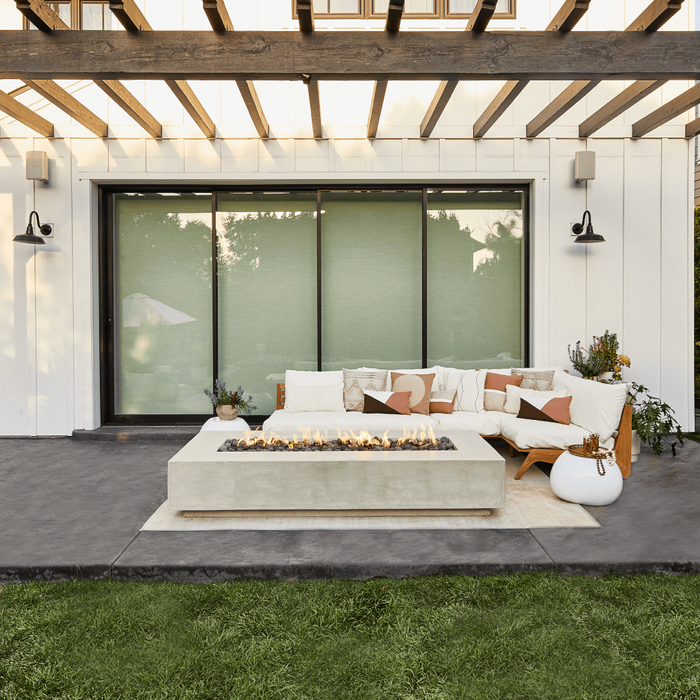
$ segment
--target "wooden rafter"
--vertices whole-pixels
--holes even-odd
[[[79,102],[76,98],[54,82],[47,80],[25,80],[26,84],[60,109],[80,123],[100,138],[105,138],[108,133],[108,125],[96,115]]]
[[[421,138],[428,138],[431,134],[458,84],[458,80],[442,81],[440,84],[422,121],[420,131]],[[485,31],[496,9],[497,0],[479,0],[472,12],[466,31],[479,34]]]
[[[590,0],[566,0],[557,13],[546,28],[547,31],[556,31],[564,33],[572,30],[587,11],[589,6]]]
[[[567,88],[535,117],[526,127],[526,134],[528,138],[534,138],[576,104],[596,86],[597,81],[576,81]],[[647,34],[653,33],[672,17],[680,8],[683,0],[653,0],[649,6],[626,28],[625,32],[643,32]]]
[[[313,37],[290,31],[242,31],[216,35],[212,31],[142,32],[136,38],[122,31],[61,31],[48,36],[41,32],[0,30],[0,74],[6,79],[239,80],[298,80],[303,73],[321,80],[426,80],[662,80],[695,80],[700,74],[700,56],[697,33],[688,31],[640,32],[570,32],[562,36],[557,32],[540,31],[486,32],[476,36],[471,32],[401,32],[396,35],[369,31],[316,32]]]
[[[658,81],[636,81],[581,123],[579,127],[579,138],[587,138],[605,125],[667,82],[663,80]]]
[[[312,78],[306,82],[307,84],[312,121],[313,135],[316,140],[322,138],[322,127],[319,90],[318,81]]]
[[[700,84],[696,85],[632,125],[632,137],[637,138],[641,137],[679,115],[687,111],[700,103]]]
[[[152,136],[158,138],[162,137],[162,126],[146,109],[119,81],[111,80],[106,81],[96,80],[95,84],[101,89]],[[66,31],[71,30],[48,5],[40,0],[16,0],[18,9],[34,24],[43,31]],[[59,90],[52,91],[56,99],[63,93]],[[51,30],[44,28],[50,26]]]
[[[367,128],[367,138],[372,139],[376,137],[379,122],[382,108],[388,84],[388,80],[379,80],[375,82]]]
[[[0,90],[0,110],[16,120],[45,137],[50,138],[54,136],[54,126],[49,122],[15,99],[8,94]]]
[[[51,32],[55,30],[66,30],[71,28],[60,19],[58,14],[51,9],[49,5],[41,0],[15,0],[18,10],[25,16],[28,21],[38,29],[45,32]]]
[[[397,33],[399,30],[404,11],[405,0],[390,0],[387,12],[387,17],[385,27],[385,31],[392,33]]]
[[[203,0],[203,8],[214,31],[222,33],[228,31],[233,31],[234,28],[227,9],[223,0]]]
[[[314,15],[312,3],[312,0],[297,0],[297,12],[300,31],[304,34],[311,34],[314,30]]]
[[[215,124],[204,108],[192,89],[185,80],[171,79],[165,79],[166,83],[181,104],[207,138],[211,139],[215,138],[216,132]],[[152,32],[152,28],[138,7],[133,0],[109,0],[110,9],[127,31],[133,34],[138,34],[144,32]]]
[[[269,125],[264,115],[253,81],[237,80],[236,82],[242,97],[260,138],[269,138]],[[219,33],[234,32],[234,27],[223,0],[203,0],[203,7],[213,29]]]
[[[579,136],[583,138],[590,136],[602,127],[663,85],[666,81],[662,80],[637,81],[631,85],[579,125]],[[654,31],[660,27],[680,9],[683,0],[657,0],[650,5],[627,27],[626,31],[643,31],[649,33]]]
[[[696,136],[700,134],[700,117],[686,124],[685,134],[687,138],[691,138]]]

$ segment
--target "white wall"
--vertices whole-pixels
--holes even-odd
[[[686,429],[693,427],[691,143],[684,139],[685,114],[639,140],[631,140],[631,124],[689,86],[687,82],[668,84],[587,140],[578,140],[578,124],[620,89],[621,83],[601,85],[535,140],[525,139],[525,125],[566,83],[531,83],[483,140],[471,140],[472,124],[500,88],[500,83],[461,83],[429,140],[418,139],[418,128],[435,88],[435,83],[390,83],[376,141],[365,138],[372,83],[321,84],[324,139],[313,141],[306,89],[301,83],[257,83],[260,99],[274,138],[260,142],[234,84],[191,83],[217,125],[219,139],[207,141],[164,84],[129,83],[129,87],[164,124],[164,139],[152,140],[93,85],[85,81],[65,85],[110,125],[109,139],[100,140],[30,91],[19,97],[56,125],[56,139],[43,139],[8,117],[0,118],[0,425],[0,435],[60,435],[99,425],[99,372],[97,308],[97,183],[122,182],[373,182],[532,182],[532,364],[568,366],[567,345],[607,330],[616,331],[633,364],[624,377],[641,382],[672,405]],[[184,6],[170,0],[145,0],[139,3],[157,29],[207,28],[200,0],[184,0]],[[237,29],[292,28],[289,0],[264,0],[264,12],[250,2],[227,0]],[[644,0],[592,4],[584,29],[623,29],[648,3]],[[23,230],[33,205],[43,219],[56,225],[55,241],[41,249],[11,242]],[[542,29],[560,3],[519,1],[519,17],[503,27]],[[24,179],[24,152],[43,149],[50,155],[50,184],[37,184],[34,203],[31,184]],[[606,243],[589,247],[573,245],[569,227],[588,208]],[[573,159],[577,150],[594,150],[598,153],[597,178],[587,186],[573,182]],[[691,2],[668,25],[675,30],[695,26]],[[14,0],[0,0],[0,24],[17,17]],[[18,83],[0,80],[0,89],[9,91]],[[352,22],[327,22],[327,26],[352,28]]]

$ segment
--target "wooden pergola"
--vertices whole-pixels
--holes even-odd
[[[526,125],[526,137],[535,138],[605,79],[636,81],[579,125],[579,137],[588,137],[668,81],[700,79],[700,32],[657,32],[681,7],[684,0],[654,0],[624,31],[572,32],[592,0],[566,0],[544,31],[487,31],[498,0],[478,0],[465,32],[400,31],[405,0],[391,0],[384,31],[315,31],[312,0],[297,0],[299,31],[235,31],[223,0],[202,0],[213,31],[155,31],[133,0],[109,0],[110,10],[127,31],[71,31],[43,0],[15,0],[18,9],[39,31],[0,31],[0,78],[23,80],[25,86],[8,93],[0,91],[0,110],[43,136],[54,137],[54,125],[16,99],[18,93],[31,88],[98,136],[106,138],[109,126],[54,81],[66,79],[90,79],[154,138],[162,137],[162,126],[129,91],[122,80],[164,80],[207,138],[215,138],[216,127],[187,80],[235,81],[260,138],[270,137],[269,125],[252,81],[257,80],[300,80],[307,86],[315,139],[323,137],[319,85],[323,81],[374,80],[366,137],[375,139],[389,80],[440,80],[440,84],[421,123],[420,137],[429,138],[459,81],[507,81],[473,126],[473,138],[482,138],[531,80],[572,80],[571,84]],[[700,103],[700,85],[696,85],[632,125],[632,138],[639,138]],[[686,124],[686,138],[700,134],[700,118]]]

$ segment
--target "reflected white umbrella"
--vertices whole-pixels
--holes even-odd
[[[196,319],[182,312],[152,298],[142,293],[134,293],[122,299],[122,327],[152,326],[161,325],[176,325],[196,321]]]

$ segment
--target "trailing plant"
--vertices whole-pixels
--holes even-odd
[[[645,386],[632,382],[628,391],[628,400],[633,406],[632,427],[637,433],[642,441],[651,446],[656,455],[660,455],[664,450],[665,446],[669,447],[673,456],[677,455],[676,446],[677,442],[683,447],[684,439],[680,424],[675,419],[673,409],[658,398],[651,395]]]
[[[258,408],[250,403],[253,398],[250,394],[246,399],[242,386],[239,385],[238,389],[234,391],[228,391],[224,382],[216,379],[214,385],[214,391],[204,390],[205,394],[212,403],[214,407],[228,405],[238,408],[238,411],[248,415]]]

